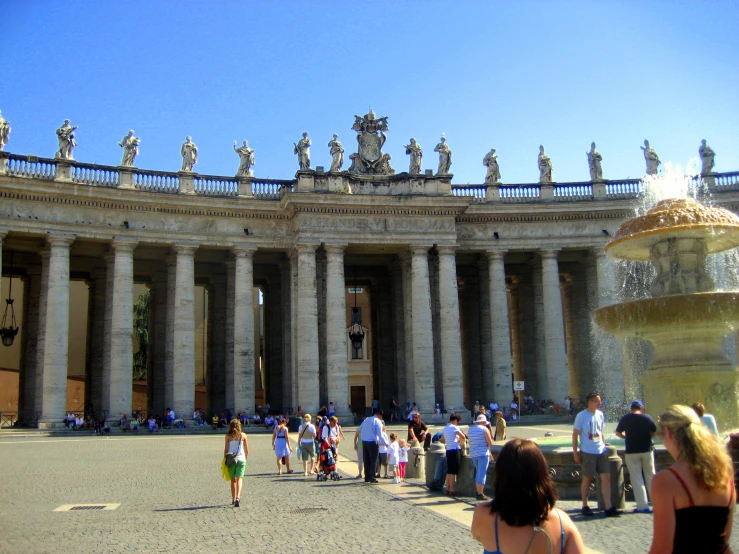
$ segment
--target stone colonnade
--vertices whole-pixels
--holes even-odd
[[[414,401],[428,414],[441,399],[446,409],[462,410],[470,396],[507,403],[513,395],[512,374],[532,354],[521,351],[522,320],[528,312],[515,306],[523,292],[508,285],[504,250],[486,250],[473,268],[479,277],[474,289],[478,299],[459,306],[457,246],[412,244],[387,267],[383,306],[393,312],[376,317],[383,324],[383,358],[391,369],[381,369],[383,395]],[[279,360],[269,378],[269,393],[275,406],[298,407],[314,414],[323,398],[333,401],[340,416],[350,412],[349,377],[347,359],[345,255],[348,243],[297,244],[276,270],[275,286],[269,294],[269,353]],[[71,236],[50,234],[40,255],[40,268],[29,272],[23,392],[26,410],[40,412],[41,425],[60,422],[65,410],[67,367]],[[132,410],[132,392],[134,255],[138,244],[134,239],[112,239],[103,266],[93,270],[89,278],[91,300],[87,402],[96,409],[107,410],[111,421]],[[162,270],[154,272],[151,279],[149,408],[158,413],[169,406],[181,417],[189,417],[194,407],[195,368],[194,339],[195,243],[175,243]],[[232,246],[222,272],[209,279],[210,340],[207,379],[209,405],[253,413],[255,402],[255,326],[253,298],[256,244]],[[568,368],[572,355],[567,350],[558,249],[540,249],[533,271],[532,293],[528,297],[540,319],[535,336],[541,338],[535,366],[538,397],[560,401],[577,387]],[[595,256],[597,306],[615,301],[613,270],[606,257]],[[612,399],[623,395],[623,380],[594,358],[596,379]],[[319,302],[325,302],[325,362],[319,354]],[[473,337],[462,328],[461,311],[477,330]],[[317,272],[324,266],[325,294],[319,294]],[[317,250],[324,249],[326,264],[317,266]],[[326,371],[325,390],[321,390],[320,371]],[[617,343],[605,345],[619,354]],[[531,383],[531,366],[524,377]]]

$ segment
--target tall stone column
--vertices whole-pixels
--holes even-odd
[[[462,328],[466,337],[463,344],[463,352],[467,352],[467,361],[466,365],[467,373],[465,384],[466,401],[468,405],[474,405],[475,401],[485,402],[487,398],[484,392],[482,378],[481,334],[480,305],[482,300],[480,296],[480,285],[478,276],[467,275],[464,281],[464,309],[462,313]]]
[[[24,383],[25,388],[23,414],[19,414],[23,421],[28,422],[35,419],[35,412],[37,408],[37,401],[36,392],[39,380],[38,351],[39,337],[41,333],[39,316],[40,312],[41,290],[41,266],[31,266],[28,271],[29,300],[27,312],[29,317],[25,323],[26,338],[24,364],[26,377]]]
[[[296,342],[297,352],[296,362],[298,391],[298,404],[301,405],[304,413],[316,413],[319,407],[319,369],[317,299],[316,278],[316,245],[297,245],[298,261],[297,317],[296,322],[297,338]]]
[[[151,373],[148,377],[149,392],[148,399],[148,405],[151,412],[155,414],[162,414],[166,407],[166,395],[165,391],[167,324],[167,303],[168,271],[156,271],[152,285],[152,296],[153,302],[149,305],[153,312],[151,336]]]
[[[211,280],[212,300],[212,317],[210,324],[213,328],[211,345],[212,357],[212,369],[208,384],[210,388],[208,394],[210,401],[209,409],[220,414],[226,407],[226,376],[225,372],[226,360],[226,337],[225,333],[227,316],[227,279],[225,275],[215,275]],[[250,410],[249,415],[254,415]]]
[[[233,381],[227,384],[227,397],[229,387],[233,387],[233,409],[235,415],[244,410],[251,414],[255,409],[255,358],[253,290],[254,285],[253,274],[253,256],[256,251],[255,247],[238,246],[233,249],[234,261],[234,285],[233,366]]]
[[[464,415],[464,398],[460,324],[459,300],[456,269],[455,247],[445,246],[438,246],[439,266],[440,339],[441,344],[442,386],[444,398],[444,405],[447,410],[457,410]]]
[[[406,349],[406,335],[404,327],[404,301],[403,282],[401,262],[397,261],[393,261],[391,266],[393,301],[393,334],[395,338],[395,365],[397,376],[397,394],[396,399],[401,408],[405,409],[405,403],[409,398],[407,390]]]
[[[346,313],[346,289],[344,263],[344,245],[326,245],[327,261],[327,296],[326,300],[327,308],[326,320],[327,326],[326,332],[327,338],[327,388],[329,401],[333,401],[338,417],[349,417],[349,391],[347,353]]]
[[[611,406],[624,401],[625,397],[624,368],[621,345],[616,337],[601,330],[591,317],[591,323],[598,350],[596,358],[596,382],[605,399],[607,398]],[[617,303],[617,270],[613,261],[599,248],[595,252],[598,287],[598,307],[605,307]],[[634,379],[631,389],[638,389],[638,379]],[[623,338],[622,342],[633,341],[633,339]]]
[[[533,346],[536,371],[536,387],[533,391],[537,394],[536,398],[540,400],[552,398],[549,392],[548,374],[546,356],[545,323],[541,257],[532,261],[532,282],[533,304]],[[528,320],[524,317],[524,328],[530,327]],[[532,341],[528,341],[530,345]]]
[[[280,264],[281,282],[281,292],[282,304],[281,308],[282,318],[282,387],[281,396],[283,409],[291,408],[295,409],[293,392],[294,386],[293,373],[293,334],[292,317],[293,313],[292,308],[292,274],[290,261]]]
[[[175,245],[173,249],[176,254],[176,282],[174,314],[174,336],[173,341],[174,381],[172,409],[178,417],[186,418],[192,414],[194,408],[195,382],[194,335],[195,328],[194,317],[194,254],[197,247],[192,245]]]
[[[66,404],[69,327],[70,246],[75,238],[66,236],[50,235],[47,239],[50,248],[49,269],[49,276],[47,288],[45,330],[45,343],[41,411],[40,426],[50,427],[62,420],[65,414]]]
[[[103,258],[106,264],[105,275],[105,301],[103,329],[103,366],[101,394],[102,398],[102,404],[95,407],[96,414],[93,417],[101,418],[110,411],[110,406],[109,402],[110,398],[109,392],[112,379],[112,321],[114,292],[114,254],[109,253],[103,256]]]
[[[412,276],[412,269],[411,254],[408,253],[401,256],[401,266],[403,293],[402,292],[403,304],[403,323],[405,342],[405,366],[406,386],[407,394],[406,401],[417,402],[416,398],[415,381],[415,372],[413,358],[413,331],[412,327],[413,317]]]
[[[429,247],[424,245],[410,245],[412,270],[411,279],[413,312],[412,321],[413,380],[414,384],[415,401],[422,412],[427,413],[432,413],[435,405],[434,358],[428,254]]]
[[[106,290],[106,273],[104,268],[97,268],[92,271],[92,321],[89,327],[90,337],[90,352],[89,383],[90,389],[88,398],[93,410],[100,410],[105,403],[103,396],[103,378],[105,350],[105,312],[107,291]],[[89,405],[85,407],[90,409]]]
[[[544,309],[544,322],[546,365],[548,388],[548,397],[557,403],[562,403],[567,395],[569,390],[562,305],[560,283],[559,269],[557,257],[559,250],[542,250],[540,254],[542,259],[542,286]]]
[[[33,413],[29,416],[31,420],[37,420],[36,415],[40,416],[43,406],[43,392],[46,325],[46,319],[49,273],[50,250],[44,250],[39,253],[41,261],[38,332],[36,358],[36,370]]]
[[[481,393],[475,394],[482,397],[475,399],[480,401],[487,406],[495,399],[496,401],[493,362],[490,301],[490,279],[489,264],[487,259],[477,259],[479,296],[475,299],[479,307],[479,321],[480,365]]]
[[[227,409],[235,410],[234,384],[234,341],[235,335],[234,331],[235,301],[235,261],[231,259],[226,261],[226,304],[227,308],[225,322],[225,339],[224,343],[225,349],[224,381],[225,401]]]
[[[177,286],[176,255],[172,254],[166,258],[167,268],[166,304],[165,340],[164,345],[164,400],[165,408],[172,408],[174,401],[175,365],[174,359],[175,311],[175,293]]]
[[[123,413],[130,414],[132,405],[133,325],[133,277],[134,259],[133,252],[136,246],[135,242],[131,241],[113,240],[112,247],[114,255],[113,276],[110,363],[110,380],[108,389],[105,391],[109,408],[108,418],[112,421],[118,421]]]
[[[493,356],[493,369],[494,397],[500,406],[508,405],[513,397],[513,392],[511,380],[512,366],[512,361],[510,343],[510,332],[504,258],[505,252],[497,250],[487,251],[489,270],[489,283],[491,330],[491,337]]]

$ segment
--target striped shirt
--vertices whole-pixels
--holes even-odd
[[[469,448],[469,453],[470,457],[489,456],[488,444],[486,438],[486,426],[475,424],[468,430]]]

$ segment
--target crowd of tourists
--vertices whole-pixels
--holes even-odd
[[[506,421],[502,410],[480,405],[466,435],[459,426],[460,416],[452,413],[446,426],[434,436],[417,411],[409,413],[407,437],[403,438],[385,428],[383,411],[374,407],[372,416],[365,418],[354,434],[353,446],[357,453],[359,473],[366,483],[378,483],[383,477],[402,484],[411,446],[428,448],[433,440],[444,444],[446,455],[439,460],[434,478],[451,498],[457,494],[456,480],[462,465],[461,451],[467,442],[474,471],[477,499],[482,502],[475,508],[471,532],[489,554],[520,551],[523,544],[529,553],[559,552],[568,554],[586,551],[579,531],[565,512],[556,508],[557,492],[546,461],[536,442],[516,438],[507,441],[497,455],[491,501],[485,494],[487,471],[493,456],[490,448],[496,440],[506,441]],[[631,402],[629,412],[619,420],[614,433],[625,439],[625,457],[636,501],[635,513],[654,513],[654,531],[650,553],[673,552],[727,553],[735,502],[732,461],[719,437],[715,420],[702,405],[670,407],[655,421],[645,413],[642,401]],[[277,419],[272,436],[278,474],[295,472],[289,465],[295,448],[305,476],[325,472],[320,452],[329,452],[334,473],[339,444],[346,439],[335,415],[317,417],[315,422],[310,414],[304,414],[296,436],[291,436],[285,416]],[[610,491],[610,475],[605,439],[605,418],[599,393],[588,394],[584,408],[575,418],[572,435],[574,461],[581,466],[582,517],[595,516],[588,503],[591,483],[599,475],[603,490]],[[239,507],[248,443],[238,417],[229,422],[223,456],[234,461],[223,473],[231,482],[232,505]],[[655,474],[652,439],[657,434],[675,461],[670,468]],[[622,513],[613,505],[609,494],[604,494],[605,517],[617,517]],[[487,417],[493,411],[494,422]]]

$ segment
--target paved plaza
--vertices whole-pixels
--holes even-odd
[[[297,471],[293,475],[278,477],[268,434],[252,434],[241,509],[231,508],[228,484],[221,479],[219,467],[224,436],[143,434],[136,436],[101,436],[0,438],[0,461],[4,474],[0,495],[0,553],[83,552],[226,552],[283,553],[315,551],[350,552],[482,552],[481,546],[472,539],[469,530],[474,501],[450,500],[414,485],[367,485],[354,479],[356,465],[343,459],[344,481],[319,483]],[[589,549],[596,552],[647,552],[651,537],[652,515],[628,515],[607,520],[601,517],[585,520],[573,515]],[[569,433],[567,425],[511,428],[517,436],[541,436],[547,429],[557,435]],[[114,510],[53,511],[62,505],[119,504]],[[575,515],[579,502],[559,502],[559,506]],[[354,457],[347,444],[340,454]],[[736,523],[732,545],[738,547]]]

